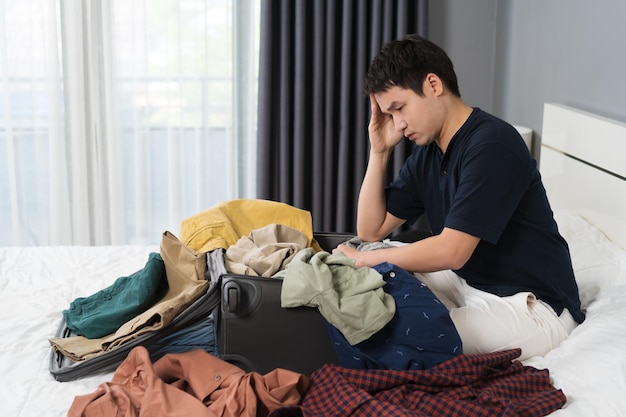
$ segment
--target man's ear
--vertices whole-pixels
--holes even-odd
[[[424,89],[428,89],[430,93],[431,91],[435,96],[439,96],[444,93],[444,88],[443,83],[437,75],[433,73],[428,73],[425,78],[424,85]]]

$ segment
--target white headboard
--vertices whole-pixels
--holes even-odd
[[[603,231],[612,240],[626,248],[626,124],[560,104],[546,103],[544,107],[540,164],[540,169],[550,202],[554,211],[569,210],[578,212]]]

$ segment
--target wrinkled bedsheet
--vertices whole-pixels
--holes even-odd
[[[158,252],[158,246],[152,247],[118,246],[86,247],[47,247],[0,248],[0,375],[3,387],[0,391],[0,414],[5,417],[46,417],[65,416],[75,396],[79,394],[93,392],[100,382],[110,380],[112,373],[96,375],[72,382],[57,382],[49,372],[50,346],[47,339],[53,336],[61,321],[61,311],[68,308],[71,301],[78,297],[89,295],[112,284],[118,277],[128,275],[144,267],[150,252]]]

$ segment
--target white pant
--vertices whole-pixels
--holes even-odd
[[[485,353],[515,348],[522,348],[521,361],[537,355],[542,356],[559,345],[571,332],[578,325],[566,308],[559,317],[549,305],[537,299],[532,292],[523,292],[505,298],[473,288],[462,278],[449,270],[430,273],[415,273],[416,277],[431,289],[441,302],[446,306],[462,340],[464,353]]]

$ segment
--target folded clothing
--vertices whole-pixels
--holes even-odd
[[[138,271],[131,275],[118,278],[112,285],[90,296],[77,298],[70,303],[70,307],[62,312],[67,327],[77,334],[91,339],[101,337],[114,332],[123,324],[144,311],[157,300],[157,295],[167,288],[167,281],[164,262],[159,253],[151,253],[143,269]]]
[[[112,350],[144,334],[158,330],[166,326],[181,312],[206,292],[209,284],[205,276],[207,268],[207,254],[196,252],[185,245],[174,235],[167,231],[163,233],[160,251],[160,255],[164,262],[167,285],[164,291],[159,291],[158,299],[144,311],[122,324],[114,333],[98,338],[87,338],[83,336],[55,337],[48,339],[55,351],[60,352],[72,361],[86,360]]]

